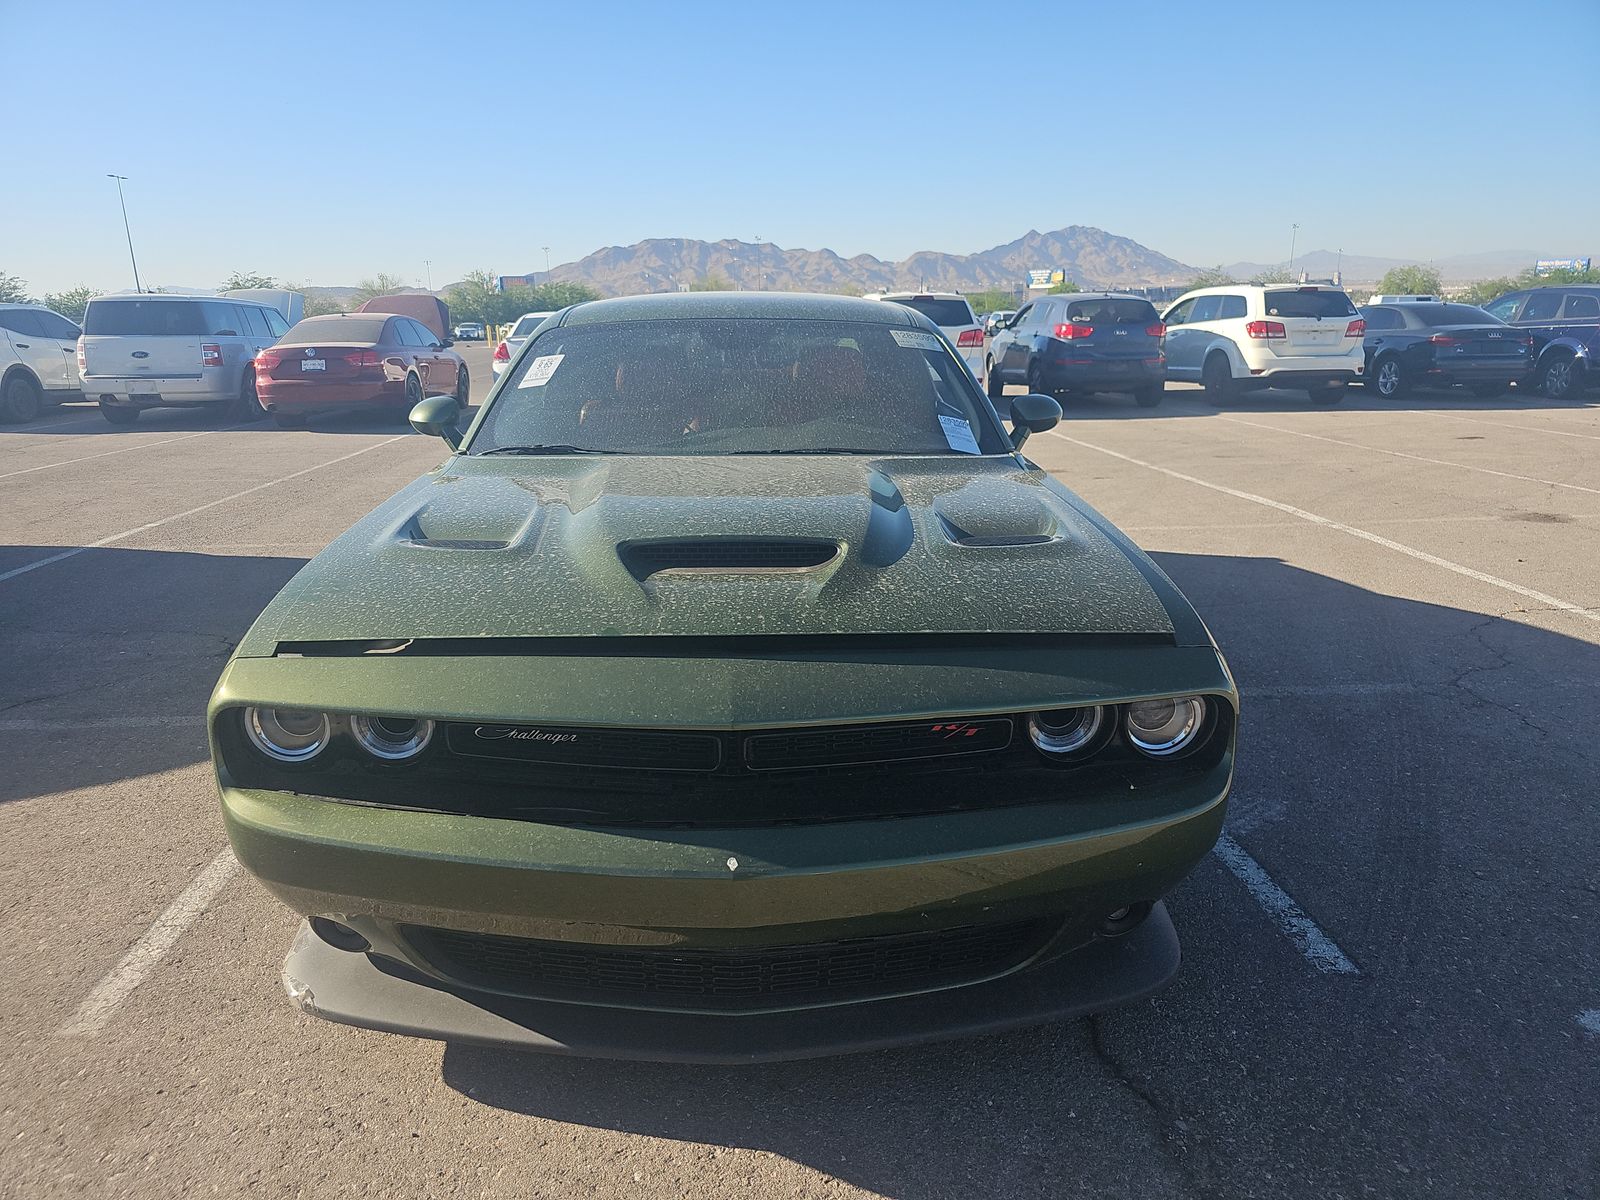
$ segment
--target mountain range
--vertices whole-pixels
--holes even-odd
[[[1033,229],[1017,240],[968,255],[923,250],[895,263],[865,253],[847,259],[830,250],[786,249],[767,242],[751,243],[730,239],[713,242],[679,238],[649,239],[630,246],[611,246],[545,272],[529,272],[540,279],[584,283],[610,295],[672,290],[718,277],[742,289],[804,290],[829,292],[906,290],[971,291],[1015,288],[1030,269],[1063,269],[1068,278],[1084,286],[1176,284],[1196,274],[1196,269],[1131,240],[1094,227],[1070,226],[1044,234]]]

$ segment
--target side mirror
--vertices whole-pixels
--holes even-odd
[[[447,337],[438,344],[438,348],[447,348],[453,346],[453,340]]]
[[[1058,402],[1052,397],[1036,393],[1031,393],[1023,396],[1010,398],[1012,425],[1012,441],[1015,448],[1020,449],[1031,434],[1044,432],[1054,427],[1061,420],[1062,410]],[[415,425],[415,413],[412,420]]]
[[[435,395],[427,397],[414,406],[409,415],[409,422],[419,433],[440,437],[454,450],[459,449],[463,437],[458,426],[460,408],[453,395]]]

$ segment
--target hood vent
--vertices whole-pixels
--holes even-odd
[[[811,570],[829,563],[839,555],[839,545],[827,540],[717,537],[627,542],[618,547],[619,556],[632,575],[641,581],[654,574],[672,571],[697,571],[722,573],[785,572]]]

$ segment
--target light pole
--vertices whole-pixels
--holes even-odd
[[[117,181],[117,188],[119,196],[119,202],[124,220],[125,230],[136,287],[136,291],[142,292],[142,287],[139,277],[136,260],[131,239],[131,230],[129,226],[125,202],[121,185],[127,178],[113,173],[108,173],[107,177],[112,178]]]
[[[550,259],[549,257],[550,249],[547,245],[542,247],[545,258],[545,276],[544,283],[549,284],[548,276],[550,272]]]
[[[756,249],[756,254],[758,269],[758,290],[764,290],[764,263],[762,259],[762,238],[758,234],[755,239]]]
[[[1292,276],[1293,273],[1293,263],[1295,255],[1297,232],[1299,227],[1298,223],[1293,223],[1291,227],[1291,250],[1288,265],[1289,271]]]
[[[430,293],[432,292],[431,275],[431,260],[424,260],[425,266],[427,288]]]

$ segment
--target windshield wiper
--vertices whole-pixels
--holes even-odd
[[[592,448],[568,444],[551,444],[547,445],[520,445],[502,446],[479,452],[473,456],[508,455],[555,455],[578,454],[619,454],[623,451]]]
[[[782,448],[736,451],[730,453],[742,455],[813,455],[836,454],[859,455],[883,455],[885,451],[850,447],[805,447],[803,448]]]

